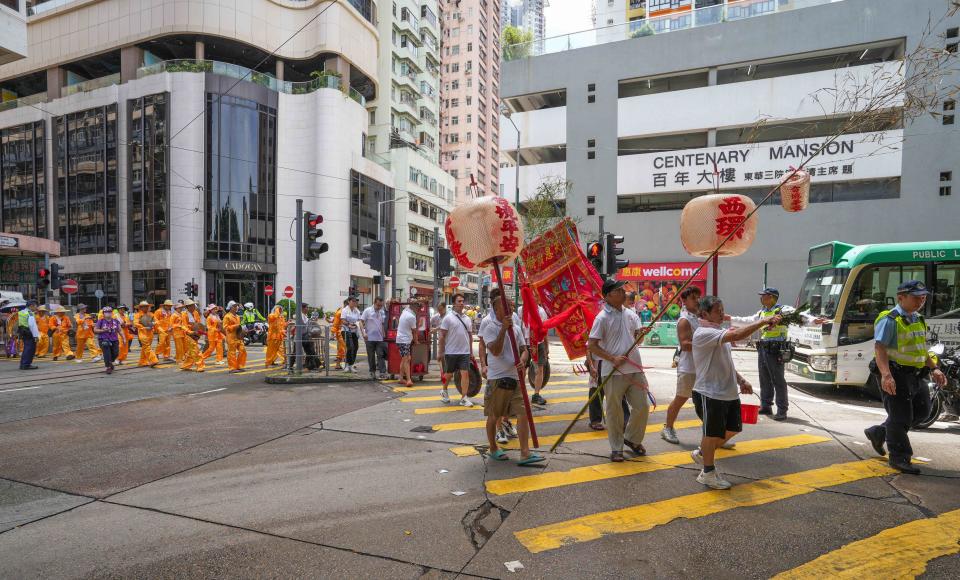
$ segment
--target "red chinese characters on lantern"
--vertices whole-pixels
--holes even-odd
[[[790,209],[794,211],[801,211],[805,206],[803,194],[802,190],[797,184],[789,188]]]
[[[497,215],[501,218],[501,230],[504,234],[500,240],[499,246],[501,251],[508,253],[514,253],[518,251],[520,244],[520,239],[517,235],[520,230],[518,222],[517,215],[506,199],[502,198],[497,198],[496,202],[497,206],[496,211]]]
[[[733,233],[737,239],[742,239],[744,231],[743,225],[746,206],[739,197],[727,197],[717,206],[719,214],[715,219],[717,235],[725,237]]]

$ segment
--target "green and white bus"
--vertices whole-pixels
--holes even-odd
[[[821,326],[789,327],[789,338],[796,346],[795,358],[785,366],[793,374],[824,383],[872,387],[868,366],[874,355],[873,329],[878,313],[896,306],[896,289],[902,282],[912,279],[922,280],[931,291],[922,312],[929,328],[945,344],[960,345],[960,241],[855,245],[833,242],[813,247],[809,250],[808,271],[796,304],[809,304],[811,314],[830,319]]]

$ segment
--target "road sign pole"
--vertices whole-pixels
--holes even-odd
[[[303,236],[304,232],[303,223],[303,199],[296,199],[296,218],[295,222],[296,240],[296,265],[295,282],[296,294],[295,314],[296,318],[295,331],[295,374],[302,374],[303,366],[303,355],[302,338],[304,330],[302,322],[301,305],[303,303],[302,286]]]

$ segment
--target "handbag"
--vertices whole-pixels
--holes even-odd
[[[480,391],[482,383],[482,376],[477,361],[472,355],[472,334],[458,314],[457,319],[468,333],[468,342],[471,351],[470,364],[468,369],[469,379],[469,384],[465,396],[470,397],[476,396]],[[454,382],[459,389],[459,373],[455,373]]]

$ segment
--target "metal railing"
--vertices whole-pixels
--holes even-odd
[[[789,5],[765,0],[729,0],[723,3],[671,14],[577,32],[539,40],[502,46],[502,59],[508,61],[600,45],[606,43],[699,27],[828,4],[843,0],[794,0]]]
[[[299,372],[323,374],[329,377],[331,366],[330,361],[331,343],[330,326],[321,324],[318,328],[320,336],[307,336],[306,332],[302,343],[303,347],[299,365],[295,339],[292,335],[287,337],[284,342],[285,354],[283,369],[289,375],[295,375]],[[309,325],[303,325],[309,329]]]
[[[102,77],[92,79],[64,87],[63,95],[66,96],[81,92],[88,92],[97,89],[121,83],[121,76],[119,72]]]
[[[0,104],[0,112],[26,106],[35,105],[47,102],[47,94],[44,92],[12,100],[5,101]]]

